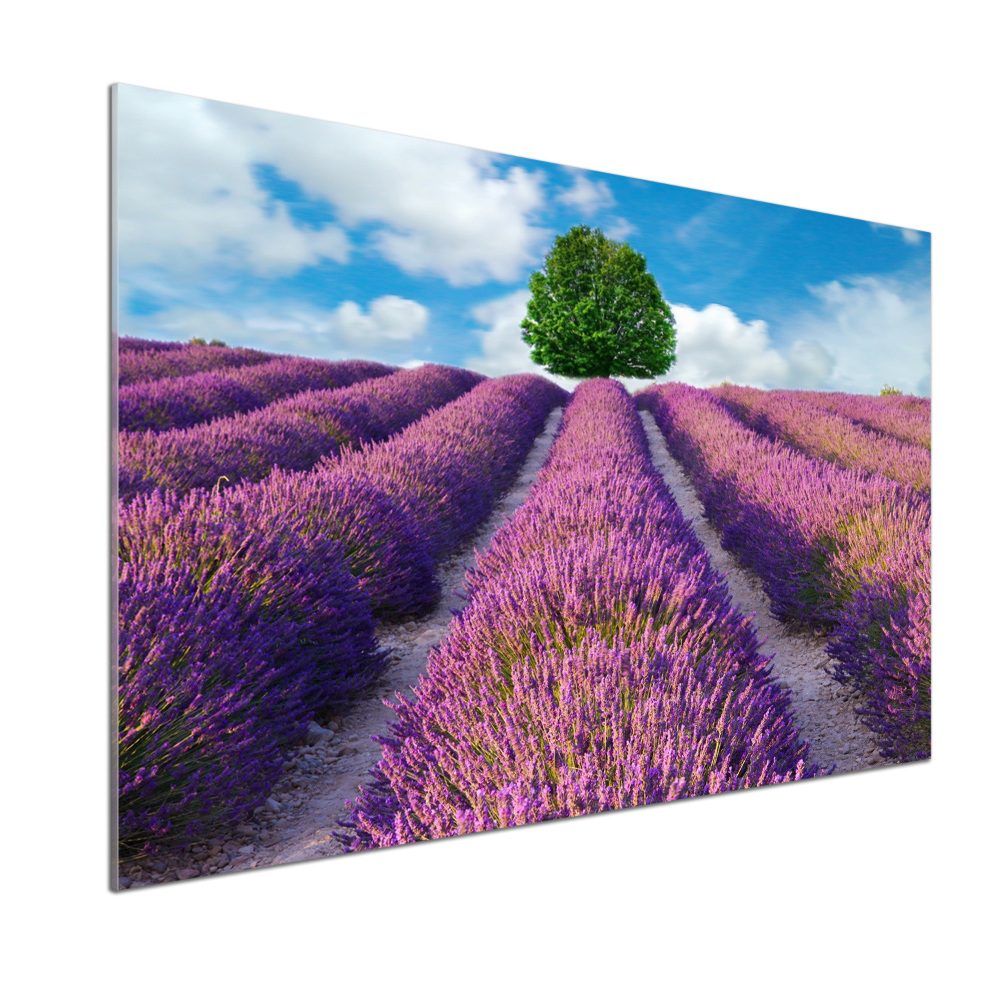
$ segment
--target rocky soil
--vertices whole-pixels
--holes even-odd
[[[336,855],[343,851],[332,835],[349,815],[347,801],[353,798],[382,753],[373,736],[386,733],[395,714],[384,700],[410,694],[417,684],[432,648],[446,636],[454,612],[466,605],[462,591],[466,570],[473,564],[476,550],[484,549],[502,522],[522,503],[551,446],[563,410],[553,411],[512,487],[471,542],[438,567],[444,596],[431,614],[378,628],[379,643],[390,652],[391,667],[378,684],[340,715],[311,724],[305,742],[289,752],[284,775],[265,804],[228,836],[193,845],[177,853],[120,865],[119,887],[128,888]],[[789,690],[798,726],[811,748],[811,760],[825,769],[835,765],[837,773],[884,765],[867,732],[855,718],[853,698],[823,671],[831,662],[822,637],[787,626],[773,618],[759,578],[743,568],[720,546],[718,534],[704,517],[701,505],[683,470],[670,453],[650,414],[642,415],[656,465],[742,609],[755,614],[758,633],[768,637],[762,651],[773,656],[772,667],[776,681]]]

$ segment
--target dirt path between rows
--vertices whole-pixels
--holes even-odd
[[[425,667],[431,649],[447,635],[454,612],[467,604],[462,592],[466,572],[474,562],[476,550],[484,550],[503,521],[522,504],[551,447],[563,410],[553,410],[522,466],[517,479],[469,544],[439,565],[437,574],[442,585],[442,599],[431,614],[376,629],[378,643],[390,653],[390,667],[377,684],[341,715],[312,725],[305,744],[295,749],[285,764],[285,776],[275,787],[265,805],[256,810],[253,819],[239,826],[231,836],[196,844],[178,852],[120,866],[119,887],[127,888],[343,854],[331,832],[350,814],[345,802],[355,797],[382,753],[372,736],[386,734],[395,714],[384,702],[398,692],[409,697]]]
[[[764,655],[773,655],[772,668],[774,679],[789,692],[801,737],[810,743],[810,760],[825,769],[837,764],[835,773],[859,770],[890,763],[880,756],[868,730],[857,719],[853,710],[857,699],[823,670],[835,662],[826,653],[826,639],[779,621],[771,615],[769,603],[760,580],[755,574],[739,565],[731,554],[722,548],[719,534],[704,515],[702,506],[693,487],[679,462],[672,456],[651,414],[645,411],[641,415],[649,442],[654,464],[661,473],[685,517],[691,521],[698,537],[708,552],[713,566],[725,577],[734,600],[745,613],[753,613],[758,634],[767,638],[762,647]]]

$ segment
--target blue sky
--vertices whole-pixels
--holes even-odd
[[[473,368],[490,375],[535,370],[520,334],[529,275],[541,266],[555,236],[582,222],[638,249],[673,310],[677,326],[677,363],[662,379],[709,385],[724,379],[757,386],[876,392],[886,381],[908,392],[930,395],[930,237],[927,233],[364,129],[119,84],[117,92],[118,329],[124,335],[174,340],[199,336],[274,351],[328,358],[367,357],[405,366],[431,361]]]

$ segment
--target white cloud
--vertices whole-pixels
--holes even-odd
[[[783,323],[777,337],[763,320],[741,321],[728,307],[712,304],[699,311],[683,305],[672,306],[677,326],[677,362],[665,378],[705,386],[725,380],[768,388],[832,389],[874,395],[886,381],[908,393],[930,394],[930,292],[925,283],[864,276],[808,288],[818,305]]]
[[[531,349],[523,340],[520,324],[526,315],[526,307],[531,292],[522,289],[505,296],[483,303],[472,310],[471,315],[475,322],[486,328],[476,332],[480,339],[481,351],[479,355],[467,357],[462,363],[465,367],[490,376],[528,372],[539,374],[568,388],[573,388],[580,381],[553,376],[542,367],[532,362],[530,357]]]
[[[829,382],[832,387],[849,392],[876,393],[886,381],[908,393],[930,394],[930,288],[923,282],[912,282],[867,276],[828,282],[808,289],[818,301],[818,309],[798,317],[791,326],[804,338],[823,343],[836,360]]]
[[[294,309],[282,314],[252,309],[238,316],[218,310],[181,306],[148,316],[123,318],[122,334],[174,340],[188,340],[194,337],[217,338],[232,346],[250,346],[265,350],[331,358],[364,357],[395,363],[393,352],[403,348],[410,354],[414,340],[425,334],[430,312],[420,303],[390,295],[373,300],[366,309],[348,300],[331,311]]]
[[[119,88],[120,241],[123,263],[130,269],[145,265],[189,274],[209,266],[249,267],[259,274],[288,274],[325,256],[344,263],[351,248],[344,228],[375,227],[366,235],[374,249],[409,273],[437,275],[456,285],[518,280],[553,234],[532,224],[533,213],[542,207],[544,174],[515,167],[502,171],[490,154],[452,145],[132,87]],[[269,163],[311,197],[333,205],[338,222],[316,230],[300,228],[256,186],[252,167]]]
[[[488,328],[477,332],[481,342],[481,355],[467,357],[463,364],[477,371],[491,376],[536,370],[530,359],[531,348],[521,339],[522,333],[520,324],[526,315],[526,305],[531,296],[528,290],[519,290],[506,296],[483,303],[472,310],[471,315],[475,322]]]
[[[602,180],[592,181],[583,170],[568,168],[574,180],[573,186],[562,191],[556,195],[555,200],[560,203],[579,210],[586,215],[592,215],[599,209],[613,205],[615,200],[606,182]]]
[[[367,315],[362,308],[352,301],[346,301],[336,308],[327,321],[324,333],[360,344],[376,344],[392,341],[409,341],[425,333],[429,314],[427,308],[417,302],[392,295],[387,295],[371,301]]]
[[[455,163],[453,182],[430,195],[419,195],[410,206],[400,206],[398,211],[381,210],[386,226],[375,234],[372,242],[382,255],[410,275],[439,275],[458,287],[489,281],[512,282],[521,279],[524,269],[536,261],[551,232],[529,226],[528,218],[543,203],[539,176],[514,166],[503,180],[496,178],[475,179],[473,167]],[[386,181],[403,192],[407,184],[402,176]],[[365,219],[378,218],[373,213]]]
[[[921,244],[923,234],[919,231],[913,229],[872,222],[870,224],[873,230],[889,230],[897,232],[905,243],[915,246]]]
[[[613,218],[610,225],[603,227],[603,231],[608,238],[617,242],[621,242],[626,241],[629,236],[638,231],[637,227],[632,224],[622,217],[618,216]]]
[[[288,275],[325,257],[342,262],[348,258],[348,242],[345,233],[334,225],[318,231],[296,228],[283,205],[270,206],[268,196],[256,185],[245,149],[225,124],[206,114],[201,100],[122,86],[118,102],[118,236],[121,264],[132,274],[148,266],[190,277],[221,261],[234,268],[246,268],[260,276]]]
[[[677,331],[677,362],[659,381],[677,381],[703,387],[727,380],[736,383],[763,387],[818,388],[833,370],[833,357],[816,339],[800,338],[785,352],[776,347],[763,320],[744,322],[727,306],[711,304],[699,310],[683,305],[672,305]]]

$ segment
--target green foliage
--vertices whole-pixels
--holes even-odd
[[[887,383],[884,383],[879,395],[882,396],[899,395],[903,395],[902,391]]]
[[[667,371],[675,360],[676,337],[673,316],[652,275],[646,269],[645,258],[627,244],[609,240],[601,230],[580,225],[557,237],[541,271],[533,273],[528,284],[532,295],[522,327],[524,340],[532,347],[531,360],[546,367],[552,374],[578,378],[622,376],[652,378]]]
[[[203,346],[207,346],[207,342],[205,339],[198,337],[193,337],[188,343],[192,345]]]
[[[218,339],[213,339],[209,341],[208,346],[219,347],[226,347],[227,345],[222,341]]]

